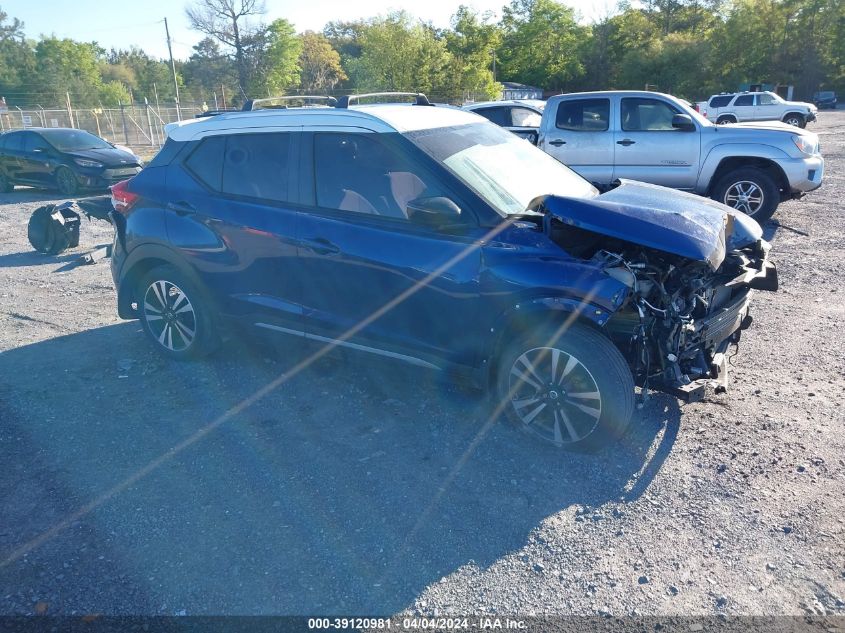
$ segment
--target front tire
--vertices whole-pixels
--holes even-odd
[[[524,431],[546,442],[568,450],[594,450],[618,439],[628,426],[634,409],[634,382],[629,367],[619,351],[606,337],[586,326],[575,324],[559,337],[553,327],[540,328],[518,339],[507,347],[499,359],[496,384],[497,404],[502,407],[507,418]]]
[[[735,169],[721,178],[713,189],[711,197],[715,200],[745,213],[762,225],[771,218],[777,208],[780,198],[780,193],[774,179],[766,172],[760,169],[752,167]]]
[[[175,360],[199,359],[215,350],[219,340],[216,332],[215,321],[211,303],[200,289],[186,276],[173,266],[165,265],[153,269],[142,278],[137,291],[138,308],[145,331],[159,352]]]
[[[806,118],[802,115],[798,113],[788,113],[783,117],[783,122],[796,127],[802,128],[806,128]]]
[[[58,190],[62,195],[69,196],[75,195],[79,189],[79,181],[75,174],[67,167],[62,166],[58,168],[55,174],[56,185]]]

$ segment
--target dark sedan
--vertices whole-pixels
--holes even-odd
[[[105,189],[115,183],[135,175],[141,170],[140,159],[126,150],[120,149],[87,131],[69,128],[31,128],[26,130],[8,132],[0,135],[0,192],[10,192],[17,184],[58,189],[63,195],[72,196],[82,189]]]

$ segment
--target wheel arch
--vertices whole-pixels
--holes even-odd
[[[134,319],[139,317],[137,311],[131,307],[136,298],[134,294],[139,282],[150,270],[163,265],[171,265],[187,276],[200,287],[205,287],[196,274],[186,262],[176,253],[171,249],[158,244],[142,244],[134,248],[127,257],[121,269],[119,276],[118,301],[118,314],[121,318]]]
[[[765,157],[745,156],[730,156],[721,159],[710,178],[706,192],[709,197],[722,177],[734,170],[747,167],[755,167],[769,174],[774,180],[780,192],[782,198],[790,192],[790,186],[788,178],[782,168],[773,160]]]
[[[561,327],[565,324],[571,325],[578,324],[586,326],[604,335],[603,326],[612,313],[594,304],[577,299],[564,297],[542,297],[527,300],[514,305],[499,316],[491,330],[483,359],[482,376],[485,388],[496,382],[497,360],[509,342],[525,332],[547,327]]]

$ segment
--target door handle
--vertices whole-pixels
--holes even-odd
[[[196,208],[190,203],[185,201],[181,201],[177,202],[170,202],[166,204],[166,209],[173,211],[179,215],[187,215],[192,214],[196,212]]]
[[[558,139],[557,140],[551,141],[550,140],[549,145],[556,146],[560,146],[566,144],[566,141]]]
[[[616,142],[618,143],[616,144],[622,145],[627,147],[628,146],[635,144],[636,142],[630,139],[624,139]]]
[[[311,238],[304,241],[307,247],[315,253],[321,255],[335,255],[340,253],[340,248],[329,240],[325,238]]]

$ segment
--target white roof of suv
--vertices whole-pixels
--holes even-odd
[[[189,141],[225,131],[229,133],[236,131],[259,131],[263,128],[302,126],[306,128],[331,126],[358,127],[381,133],[401,132],[461,125],[486,121],[483,117],[459,109],[435,106],[420,106],[408,104],[371,104],[346,108],[318,107],[261,110],[227,113],[205,118],[187,120],[165,125],[166,135],[176,141]]]

